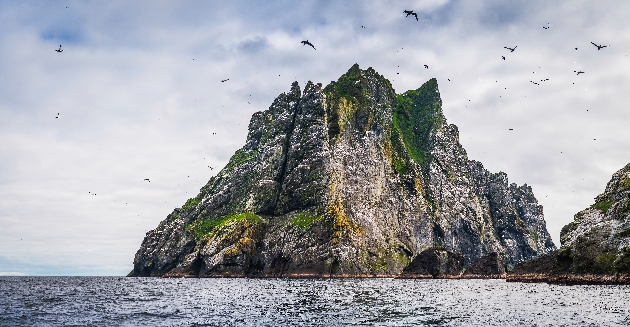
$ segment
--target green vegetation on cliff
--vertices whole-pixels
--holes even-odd
[[[262,219],[258,216],[252,213],[241,212],[239,213],[235,213],[220,217],[208,219],[198,220],[186,226],[186,230],[194,234],[198,240],[203,238],[208,235],[212,234],[217,229],[230,223],[246,220],[249,222],[254,223],[262,222]]]
[[[441,109],[441,102],[438,90],[437,79],[431,79],[416,90],[411,90],[396,96],[396,106],[393,112],[391,140],[392,144],[401,158],[404,158],[403,154],[403,148],[408,155],[412,160],[423,168],[428,168],[427,162],[430,160],[432,146],[430,138],[436,127],[442,125],[444,119]],[[407,170],[405,163],[395,159],[394,166],[399,173],[403,173]]]
[[[294,218],[293,218],[289,221],[291,225],[295,226],[302,229],[307,229],[311,227],[313,223],[320,220],[321,216],[316,215],[304,212],[299,212],[301,213],[296,214]]]
[[[393,90],[389,81],[371,68],[362,71],[356,63],[350,69],[347,73],[341,76],[337,81],[333,81],[323,89],[329,104],[327,113],[328,129],[328,136],[330,144],[336,143],[339,137],[343,132],[346,125],[349,121],[355,121],[355,128],[359,128],[362,133],[370,129],[374,121],[383,122],[381,115],[375,115],[375,111],[369,109],[375,100],[375,93],[382,92],[393,95]],[[373,83],[375,79],[378,83]]]

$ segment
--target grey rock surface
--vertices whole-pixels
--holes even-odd
[[[432,248],[423,251],[416,256],[411,262],[396,278],[456,278],[460,276],[464,267],[464,257],[462,254],[449,251],[443,248]]]
[[[574,221],[564,226],[561,232],[561,247],[557,250],[521,263],[507,277],[507,281],[542,282],[561,284],[630,284],[630,163],[614,174],[608,183],[604,192],[595,198],[595,203],[588,208],[577,213],[574,217]]]
[[[295,81],[290,91],[277,97],[269,109],[252,115],[246,144],[234,154],[227,165],[202,188],[196,197],[190,199],[147,234],[135,257],[132,276],[390,276],[397,276],[420,252],[437,247],[462,255],[464,267],[489,253],[497,252],[509,269],[524,260],[556,249],[546,229],[542,208],[528,185],[509,184],[506,173],[489,173],[480,162],[469,160],[460,142],[457,126],[447,123],[442,111],[437,81],[433,78],[416,90],[396,94],[389,81],[370,68],[362,70],[355,64],[347,73],[325,87],[309,82],[302,91]]]
[[[558,262],[555,268],[556,272],[565,271],[575,273],[630,273],[630,163],[614,174],[608,183],[604,192],[595,198],[595,203],[590,207],[576,214],[573,222],[563,227],[560,237],[562,245],[558,252]]]
[[[473,277],[497,277],[504,276],[506,272],[504,263],[502,259],[496,252],[492,252],[480,258],[467,267],[463,275],[465,277],[469,276]]]

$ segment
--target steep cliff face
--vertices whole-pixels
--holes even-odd
[[[543,281],[552,283],[575,284],[630,284],[630,163],[614,174],[608,183],[604,192],[595,198],[595,203],[588,208],[576,214],[573,222],[563,227],[561,234],[561,249],[520,264],[507,279],[515,281]]]
[[[576,214],[573,222],[563,227],[561,234],[562,247],[559,249],[556,270],[577,273],[615,273],[619,272],[630,273],[630,163],[614,174],[608,183],[604,192],[595,198],[595,203],[590,207]]]
[[[465,150],[459,143],[457,126],[447,124],[442,112],[437,80],[432,79],[417,89],[396,95],[389,81],[371,69],[362,70],[355,64],[348,72],[324,88],[319,84],[307,83],[302,93],[296,82],[289,93],[280,94],[267,111],[255,113],[251,119],[246,144],[233,155],[226,167],[203,187],[197,197],[190,199],[147,234],[136,255],[131,276],[396,276],[422,251],[438,248],[461,254],[465,266],[489,253],[497,252],[509,268],[519,262],[556,249],[546,229],[542,211],[528,185],[509,184],[504,173],[490,174],[479,162],[468,160]]]

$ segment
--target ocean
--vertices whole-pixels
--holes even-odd
[[[541,284],[507,283],[502,280],[419,280],[368,279],[187,279],[105,277],[0,277],[0,326],[266,326],[630,326],[630,286],[565,286]]]

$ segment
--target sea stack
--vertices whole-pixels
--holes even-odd
[[[558,250],[520,264],[507,278],[508,281],[537,282],[545,282],[557,284],[630,284],[630,164],[614,173],[604,192],[595,198],[595,203],[588,208],[577,213],[574,217],[574,221],[563,227],[560,237],[562,247]]]
[[[468,265],[494,252],[508,270],[525,260],[554,251],[555,247],[547,231],[542,209],[528,185],[509,184],[506,173],[489,173],[480,162],[470,160],[460,143],[457,126],[445,122],[437,79],[430,79],[418,89],[396,94],[390,82],[371,68],[362,71],[356,63],[347,73],[325,87],[309,82],[301,89],[295,81],[289,92],[280,94],[267,110],[252,115],[246,144],[232,156],[227,165],[180,208],[175,209],[157,228],[147,233],[136,255],[130,276],[201,277],[396,277],[421,254],[417,263],[431,276],[461,274]],[[448,261],[444,269],[425,267],[426,263],[439,262],[443,256]]]

